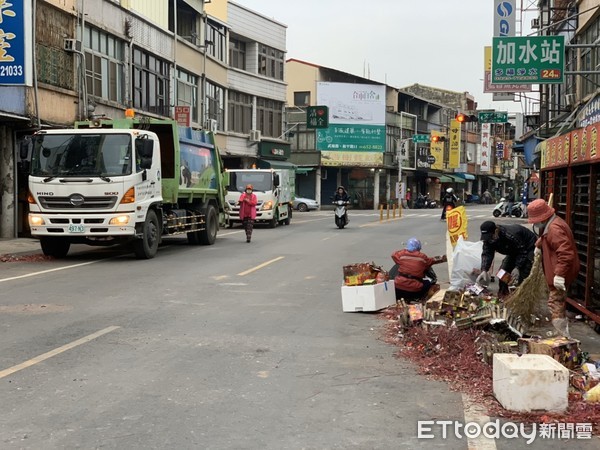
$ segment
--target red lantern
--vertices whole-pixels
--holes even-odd
[[[435,184],[440,184],[441,182],[439,178],[436,178],[435,180]]]

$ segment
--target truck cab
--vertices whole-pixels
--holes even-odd
[[[229,227],[240,222],[238,201],[241,194],[245,189],[246,185],[251,184],[257,198],[256,213],[256,222],[268,224],[272,229],[280,224],[289,226],[292,216],[292,203],[295,190],[295,171],[291,169],[236,169],[228,170],[229,182],[227,189],[226,201],[229,206]]]

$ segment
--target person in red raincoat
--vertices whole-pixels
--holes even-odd
[[[391,255],[393,260],[398,266],[398,271],[394,279],[397,300],[398,299],[412,300],[421,298],[426,295],[432,284],[432,280],[426,278],[426,274],[431,267],[435,263],[434,259],[421,252],[421,242],[415,238],[410,238],[407,242],[405,249],[397,251]]]
[[[251,242],[251,238],[253,230],[253,225],[256,218],[256,212],[257,198],[253,191],[253,185],[247,184],[245,191],[241,195],[238,201],[240,207],[239,216],[245,230],[247,243]]]
[[[542,199],[538,199],[531,202],[528,207],[528,222],[533,224],[534,228],[540,236],[536,243],[535,254],[541,252],[544,272],[549,289],[548,306],[552,315],[552,323],[556,330],[565,337],[569,337],[568,326],[568,320],[566,316],[566,302],[568,286],[576,279],[579,272],[580,264],[575,241],[573,234],[567,223],[555,214],[555,210]]]

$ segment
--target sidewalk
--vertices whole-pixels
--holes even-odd
[[[39,240],[30,238],[22,238],[10,239],[0,238],[0,255],[9,254],[37,253],[41,253],[41,250]]]

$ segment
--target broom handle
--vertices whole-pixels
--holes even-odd
[[[551,208],[553,204],[553,202],[554,195],[552,192],[549,197],[548,204]]]

